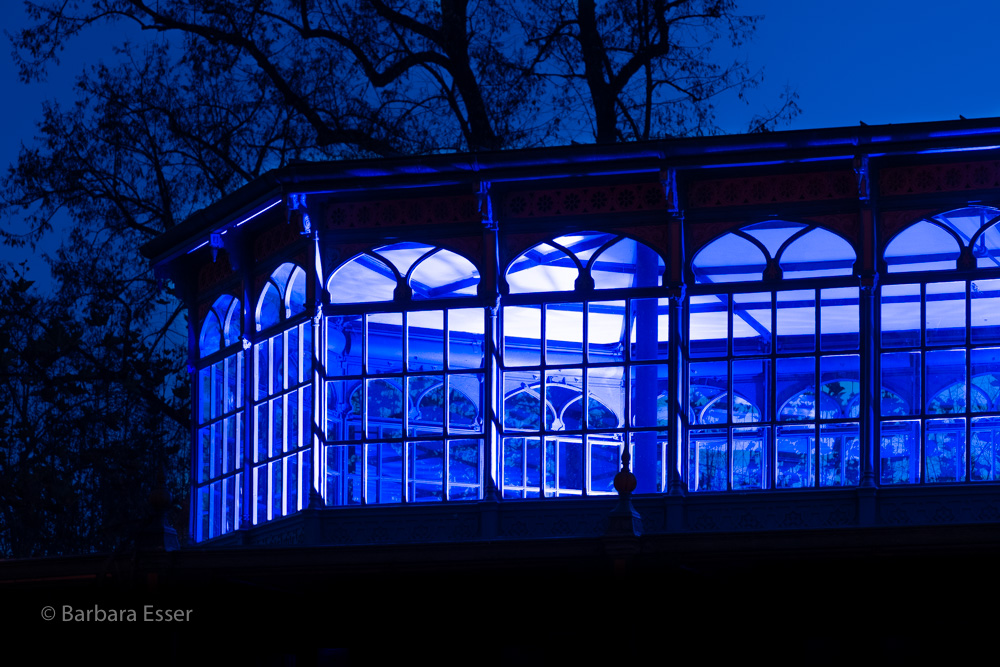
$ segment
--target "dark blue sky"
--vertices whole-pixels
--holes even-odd
[[[798,91],[803,112],[787,129],[827,127],[906,122],[1000,116],[1000,93],[996,93],[996,28],[1000,23],[1000,3],[983,0],[951,0],[947,2],[919,0],[840,0],[834,3],[803,0],[747,0],[741,3],[742,12],[763,15],[755,39],[744,48],[752,67],[765,69],[765,85],[751,95],[749,108],[734,97],[717,101],[720,124],[730,132],[742,132],[754,110],[774,101],[787,84]],[[5,166],[15,159],[21,142],[31,143],[35,121],[43,100],[55,98],[72,103],[72,82],[85,63],[110,57],[115,33],[107,28],[73,44],[44,84],[22,85],[9,56],[1,60],[0,78],[7,97],[1,111],[7,131],[0,136],[0,158]],[[26,23],[20,2],[8,0],[0,4],[0,19],[5,31],[13,32]],[[44,279],[46,272],[39,256],[31,256],[32,278]]]

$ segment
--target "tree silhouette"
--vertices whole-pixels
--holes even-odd
[[[89,67],[77,82],[74,100],[47,103],[39,120],[36,141],[24,146],[2,182],[3,239],[10,246],[33,244],[53,230],[54,220],[70,220],[72,229],[50,265],[60,288],[46,297],[31,294],[9,269],[3,287],[15,295],[1,324],[10,342],[4,351],[9,390],[27,401],[21,413],[5,412],[8,428],[0,463],[2,475],[39,474],[47,468],[24,452],[46,439],[28,429],[35,411],[54,410],[44,423],[60,426],[67,451],[84,452],[99,439],[106,473],[129,462],[117,480],[132,482],[136,499],[152,481],[151,460],[186,453],[190,415],[185,378],[176,375],[186,357],[185,313],[139,258],[138,248],[203,207],[273,169],[294,161],[456,151],[480,151],[592,141],[609,142],[717,132],[712,101],[728,90],[742,97],[762,80],[743,61],[716,63],[709,55],[714,45],[738,46],[751,36],[758,19],[741,15],[731,0],[638,0],[628,3],[587,0],[526,0],[514,4],[447,0],[251,0],[89,0],[26,2],[33,25],[12,37],[23,80],[41,79],[67,43],[102,23],[137,29],[138,40],[120,44],[114,61]],[[59,459],[45,483],[2,486],[0,494],[22,493],[24,500],[5,500],[0,555],[82,550],[111,544],[95,526],[112,526],[110,505],[98,499],[97,479],[76,473],[85,463]],[[56,521],[44,527],[17,524],[25,503],[59,503],[64,487],[94,500],[77,519],[79,539],[57,537],[68,530]],[[750,130],[767,130],[797,113],[793,95],[751,121]],[[47,347],[53,363],[24,371],[40,342],[63,331],[71,344]],[[187,465],[172,461],[170,482],[178,508],[186,505]]]

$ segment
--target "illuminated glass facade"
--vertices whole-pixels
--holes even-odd
[[[828,169],[747,165],[722,171],[636,168],[607,186],[603,177],[585,173],[583,186],[561,174],[559,160],[533,166],[557,182],[534,181],[511,169],[476,180],[476,195],[419,183],[415,193],[390,188],[413,177],[394,174],[382,200],[357,187],[338,199],[335,187],[298,190],[231,222],[207,244],[184,251],[202,275],[190,290],[195,388],[193,534],[199,542],[316,507],[607,497],[627,447],[640,494],[718,498],[857,488],[924,488],[1000,481],[1000,210],[964,194],[973,185],[922,184],[909,155],[869,170],[867,159],[838,157]]]

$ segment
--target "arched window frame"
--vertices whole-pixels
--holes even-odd
[[[880,436],[876,459],[880,484],[957,483],[1000,480],[1000,405],[978,384],[1000,374],[1000,264],[997,260],[997,241],[1000,236],[1000,209],[977,204],[913,220],[885,243],[878,256],[884,275],[879,289],[880,307],[879,365],[883,390],[878,409]],[[955,246],[943,250],[939,239],[919,239],[920,231],[952,240]],[[902,243],[916,248],[917,253],[901,257],[897,250]],[[886,393],[886,388],[902,397],[898,402]],[[966,221],[979,218],[978,229]]]
[[[622,450],[627,443],[631,449],[632,467],[642,485],[638,492],[662,491],[666,483],[667,418],[657,419],[657,398],[668,391],[667,301],[663,290],[664,259],[656,250],[624,234],[580,230],[535,245],[520,253],[504,269],[502,281],[501,337],[500,486],[504,498],[611,494]],[[586,420],[577,428],[568,428],[560,413],[559,393],[569,391],[587,397]],[[514,419],[513,406],[524,402],[520,395],[535,395],[539,413],[536,419]],[[612,258],[619,243],[635,248],[630,271],[616,271],[614,267],[627,265]],[[652,336],[631,342],[637,318],[645,323]],[[512,273],[521,270],[539,273],[529,281],[513,277]],[[602,417],[598,423],[590,421],[605,411],[615,415],[613,427]],[[635,283],[637,275],[650,284],[642,286],[614,284],[622,279]],[[544,284],[549,290],[531,290],[531,283]],[[636,399],[636,386],[642,386],[641,401]],[[645,256],[645,264],[637,264],[640,253]],[[569,267],[577,273],[571,278],[565,270]]]
[[[324,310],[323,401],[322,493],[328,505],[339,505],[481,499],[483,491],[486,400],[490,400],[485,378],[486,312],[478,296],[479,270],[469,258],[448,248],[412,242],[400,242],[360,252],[334,268],[326,279],[327,305]],[[414,278],[434,262],[442,262],[458,270],[460,287],[450,290],[447,283],[414,285]],[[376,393],[388,389],[399,393],[400,414],[386,414],[379,406]],[[419,410],[436,388],[442,389],[440,419],[426,419]],[[350,288],[351,282],[382,280],[375,293],[382,298],[374,300]],[[477,415],[468,420],[468,403],[474,404]],[[366,280],[364,270],[376,272]]]
[[[275,268],[258,292],[254,310],[255,336],[253,346],[253,376],[250,450],[247,454],[252,485],[250,515],[252,524],[258,524],[297,512],[307,505],[313,479],[313,360],[315,355],[310,300],[311,289],[306,271],[296,264],[287,261]],[[269,298],[278,302],[277,312],[271,313],[265,309]]]
[[[684,448],[686,481],[690,491],[717,491],[857,485],[860,474],[860,444],[858,415],[851,415],[847,404],[858,404],[859,396],[849,396],[838,414],[816,409],[817,386],[823,392],[839,383],[860,390],[859,296],[856,277],[858,254],[852,243],[833,230],[809,221],[774,219],[745,225],[718,236],[692,252],[685,328],[689,336],[686,406],[698,402],[697,395],[714,395],[726,405],[724,422],[699,423],[697,411],[687,407],[688,435]],[[731,255],[726,243],[757,249],[760,259],[753,259],[745,249],[739,255],[744,263],[731,270],[717,260]],[[816,260],[801,259],[794,267],[788,258],[809,244],[815,247]],[[726,396],[738,396],[753,407],[738,414]],[[832,259],[824,253],[830,248],[837,248]],[[730,277],[712,270],[730,270]],[[831,397],[820,394],[820,403]]]
[[[196,540],[201,541],[232,532],[239,527],[244,479],[243,472],[243,443],[245,366],[242,345],[242,326],[243,312],[240,299],[224,293],[215,300],[202,321],[198,336],[197,391],[195,401],[197,429],[194,466],[195,522],[192,531]]]

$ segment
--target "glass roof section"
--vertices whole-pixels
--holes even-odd
[[[890,273],[935,270],[954,270],[961,250],[958,242],[952,232],[933,222],[922,220],[902,231],[888,245],[885,252],[886,265]]]
[[[409,283],[413,291],[413,299],[451,298],[476,295],[480,277],[479,272],[469,260],[451,251],[440,249],[424,257],[412,271]]]
[[[780,265],[782,269],[782,277],[786,279],[851,275],[856,258],[856,254],[853,248],[845,239],[825,229],[815,228],[792,241],[785,249],[780,258]]]
[[[996,225],[1000,211],[994,208],[977,206],[955,210],[916,222],[895,236],[887,246],[884,256],[889,273],[902,272],[948,270],[955,270],[962,248],[970,246],[978,268],[991,268],[1000,266],[1000,233]]]
[[[856,258],[855,250],[845,239],[825,229],[787,221],[775,220],[753,225],[724,235],[709,243],[696,254],[691,266],[697,283],[704,284],[755,281],[761,280],[769,259],[777,259],[784,279],[851,275]]]
[[[692,263],[692,269],[697,283],[703,284],[737,282],[762,280],[767,258],[760,248],[751,241],[734,233],[728,233],[709,244],[697,253]]]
[[[454,252],[419,243],[404,242],[378,248],[371,252],[357,255],[337,269],[331,276],[327,285],[332,304],[384,302],[393,300],[400,281],[404,281],[411,289],[415,300],[476,296],[480,275],[478,270],[468,259]]]
[[[655,251],[634,240],[609,234],[585,232],[558,237],[550,243],[541,243],[522,253],[509,267],[506,276],[511,294],[525,293],[574,291],[581,270],[590,272],[596,289],[610,289],[661,285],[665,262]]]

